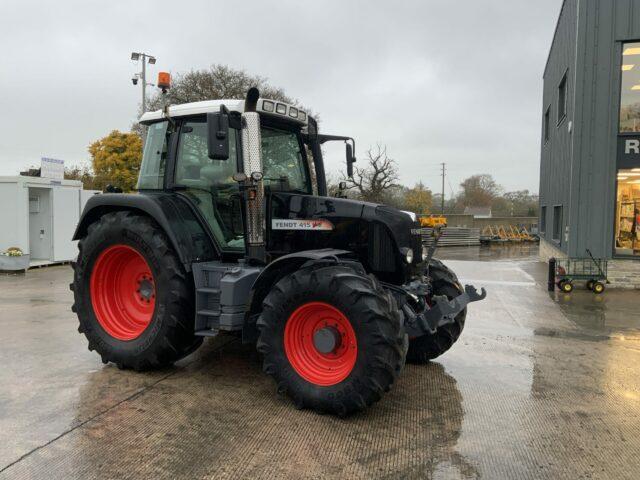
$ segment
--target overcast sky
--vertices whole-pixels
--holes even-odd
[[[475,173],[489,173],[508,190],[538,190],[542,73],[562,0],[514,1],[501,0],[417,1],[216,1],[33,1],[3,2],[0,24],[0,175],[13,175],[27,165],[38,165],[41,156],[60,158],[70,165],[88,162],[87,145],[114,129],[127,130],[135,118],[141,90],[130,82],[138,67],[128,59],[132,50],[154,54],[159,62],[149,70],[154,81],[159,70],[182,72],[220,63],[261,75],[321,115],[323,132],[354,136],[360,159],[370,144],[387,144],[389,155],[397,161],[402,182],[411,185],[420,179],[436,192],[440,191],[439,162],[447,162],[447,196],[465,177]],[[328,170],[336,172],[343,167],[343,146],[328,151]]]

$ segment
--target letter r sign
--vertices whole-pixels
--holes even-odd
[[[627,139],[625,142],[625,154],[640,154],[640,140],[634,139]]]
[[[616,153],[616,168],[621,169],[640,168],[640,136],[637,132],[632,135],[627,133],[618,135]]]

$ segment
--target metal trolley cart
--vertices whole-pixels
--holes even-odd
[[[597,294],[602,293],[605,289],[605,283],[609,283],[607,276],[607,260],[603,259],[595,259],[587,248],[588,258],[582,258],[560,259],[556,260],[555,271],[555,281],[558,288],[564,292],[568,293],[573,290],[573,284],[574,280],[586,280],[586,288]]]

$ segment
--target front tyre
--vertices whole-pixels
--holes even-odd
[[[390,389],[403,367],[406,350],[406,337],[393,297],[380,289],[374,279],[359,274],[349,267],[336,265],[304,268],[282,278],[272,289],[263,302],[263,310],[258,321],[260,333],[257,348],[264,356],[263,370],[276,380],[279,392],[288,394],[298,408],[309,408],[321,413],[331,413],[343,416],[353,412],[363,410],[380,399],[382,394]]]
[[[79,254],[74,267],[74,280],[71,285],[75,302],[72,309],[76,312],[80,323],[78,330],[87,337],[90,349],[100,354],[104,363],[113,362],[121,368],[144,370],[166,366],[192,352],[201,344],[202,338],[193,336],[193,288],[168,240],[158,225],[150,218],[125,211],[104,214],[99,220],[89,226],[87,236],[78,242]]]

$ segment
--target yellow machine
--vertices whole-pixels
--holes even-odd
[[[447,221],[445,216],[439,215],[431,215],[427,216],[419,217],[419,220],[421,227],[429,227],[433,228],[442,227],[447,227]]]

